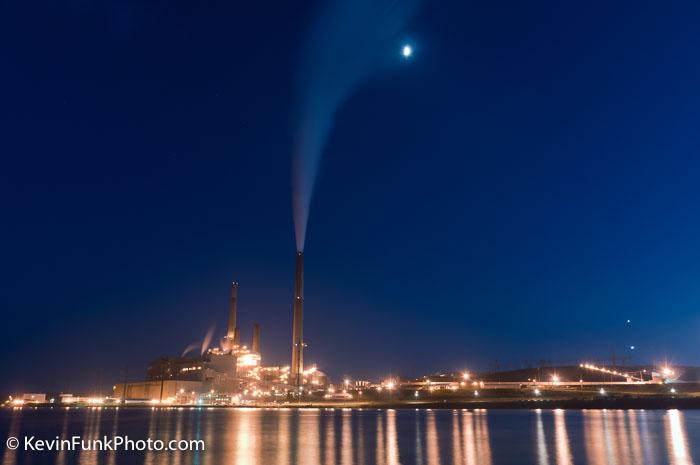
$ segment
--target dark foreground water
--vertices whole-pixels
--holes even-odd
[[[527,464],[654,465],[665,464],[688,465],[700,459],[700,411],[580,410],[488,410],[363,410],[185,409],[156,410],[144,409],[77,409],[35,410],[0,410],[0,437],[2,444],[2,465],[30,464],[89,465],[144,464],[148,465],[227,464],[284,465],[288,464],[321,465],[377,464],[382,465],[470,465]],[[47,440],[79,436],[84,440],[110,438],[121,435],[133,440],[160,439],[164,441],[202,439],[206,450],[176,452],[154,451],[24,451],[24,436]],[[6,447],[7,437],[18,437],[21,447],[13,451]]]

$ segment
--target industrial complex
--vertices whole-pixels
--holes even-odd
[[[226,406],[249,405],[375,405],[390,404],[431,405],[436,402],[476,403],[491,402],[519,402],[535,400],[599,400],[631,396],[700,399],[700,369],[689,367],[673,367],[668,364],[624,367],[584,362],[575,365],[551,366],[485,373],[443,372],[417,378],[390,377],[376,381],[344,379],[331,384],[325,373],[313,365],[307,367],[304,363],[303,313],[304,293],[304,255],[299,250],[296,254],[291,351],[291,364],[266,366],[262,356],[261,326],[256,324],[251,328],[250,346],[243,343],[237,320],[239,283],[234,281],[231,285],[226,334],[215,348],[203,347],[202,352],[174,357],[160,357],[149,363],[143,380],[136,382],[126,381],[113,385],[111,395],[76,395],[68,393],[49,395],[42,393],[17,394],[6,400],[5,405],[19,407],[25,404],[102,405],[192,405]]]
[[[238,404],[257,399],[279,399],[325,391],[328,383],[326,375],[314,366],[304,369],[303,352],[305,345],[303,341],[303,252],[296,252],[296,270],[293,307],[293,326],[291,366],[264,366],[261,350],[261,327],[257,324],[252,328],[251,345],[242,344],[241,331],[237,323],[239,284],[232,282],[228,316],[227,330],[218,347],[209,348],[198,356],[162,357],[152,361],[147,368],[145,381],[116,384],[113,389],[113,399],[122,399],[127,403],[174,403]]]

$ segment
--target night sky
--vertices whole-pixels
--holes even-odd
[[[358,86],[340,107],[323,154],[311,208],[306,242],[305,339],[309,345],[305,358],[335,376],[419,375],[437,370],[507,368],[542,360],[575,363],[631,355],[634,362],[699,363],[700,301],[700,7],[663,2],[425,1],[396,39],[395,53],[385,58],[398,64]],[[144,376],[147,362],[160,355],[178,355],[215,325],[217,340],[225,331],[230,281],[239,280],[239,321],[244,342],[250,342],[253,323],[261,323],[264,363],[290,363],[294,244],[291,197],[296,82],[301,47],[319,2],[255,2],[160,0],[30,0],[0,2],[0,94],[1,312],[0,390],[88,390],[100,376],[105,386],[120,379],[126,365],[133,380]],[[403,62],[399,52],[406,41],[415,47],[413,59]]]

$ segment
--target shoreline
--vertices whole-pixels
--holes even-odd
[[[624,410],[630,409],[639,410],[668,410],[672,409],[685,410],[700,409],[700,397],[645,397],[596,398],[584,399],[513,399],[471,400],[417,401],[393,402],[335,402],[267,403],[244,405],[203,405],[197,406],[189,404],[179,405],[175,404],[163,405],[134,404],[130,405],[102,405],[98,406],[85,404],[75,405],[25,405],[21,407],[7,406],[8,409],[18,408],[27,409],[92,409],[96,408],[115,409],[178,409],[182,408],[225,409],[326,409],[387,410],[391,409],[402,410],[453,410],[458,409],[479,410],[483,409],[502,410],[530,410],[541,409],[554,410],[558,409],[571,410],[603,410],[607,409]]]

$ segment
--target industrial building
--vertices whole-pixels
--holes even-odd
[[[136,402],[142,401],[147,402],[155,400],[161,401],[171,399],[177,403],[190,403],[197,395],[202,393],[202,383],[195,381],[168,380],[166,381],[150,381],[121,384],[114,385],[114,397],[129,401]]]
[[[114,397],[134,401],[192,403],[201,401],[201,396],[225,395],[237,400],[249,397],[267,397],[284,396],[299,389],[308,392],[323,389],[327,383],[327,376],[314,366],[304,371],[303,358],[304,345],[302,332],[303,308],[303,254],[298,251],[296,263],[296,280],[294,301],[293,350],[291,366],[263,366],[261,350],[261,326],[254,324],[250,346],[241,344],[240,329],[237,325],[238,283],[232,282],[229,305],[227,330],[218,347],[211,348],[198,355],[174,357],[161,357],[154,360],[147,367],[145,381],[114,385]]]

